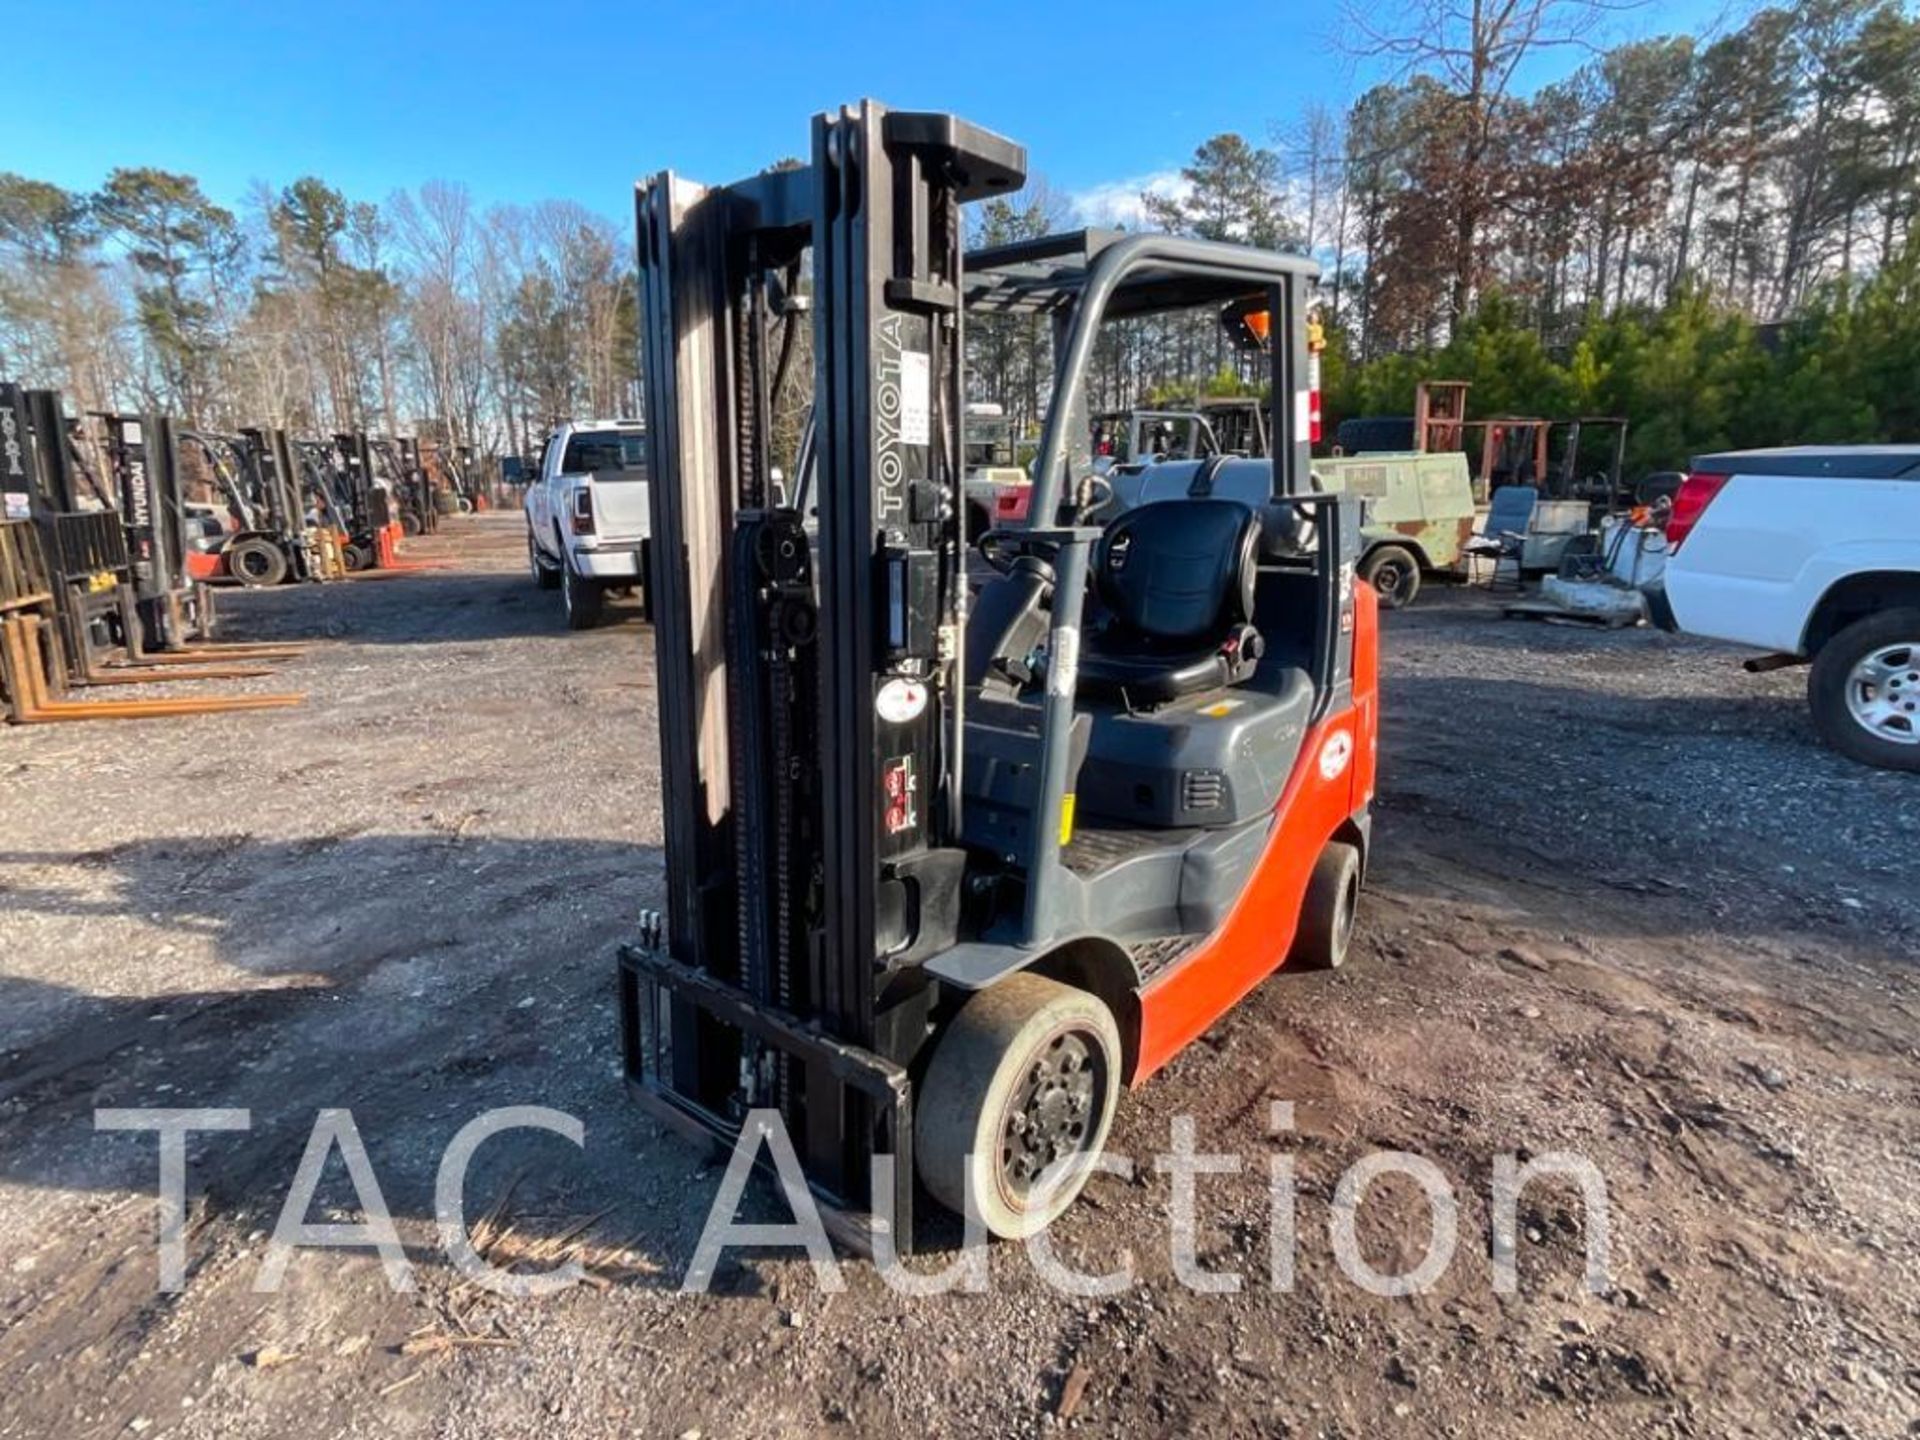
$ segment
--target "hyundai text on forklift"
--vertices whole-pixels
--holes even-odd
[[[1023,147],[949,115],[891,111],[871,101],[815,118],[810,163],[711,188],[665,173],[638,188],[637,211],[656,566],[652,581],[667,857],[666,905],[620,953],[625,1072],[635,1096],[658,1118],[726,1144],[776,1110],[838,1235],[858,1247],[911,1251],[916,1186],[1001,1237],[1034,1234],[1072,1203],[1103,1144],[1123,1085],[1144,1082],[1275,968],[1331,967],[1345,959],[1366,858],[1377,724],[1375,596],[1357,577],[1359,503],[1309,485],[1307,310],[1316,269],[1300,257],[1166,235],[1067,234],[963,256],[961,205],[1023,184]],[[1253,302],[1270,312],[1271,457],[1168,461],[1187,475],[1183,493],[1091,523],[1111,493],[1090,455],[1086,378],[1101,323],[1159,312]],[[1052,323],[1056,369],[1026,524],[982,537],[994,573],[973,598],[966,574],[963,331],[969,312],[1037,314]],[[789,336],[813,325],[813,420],[792,466],[774,452]]]

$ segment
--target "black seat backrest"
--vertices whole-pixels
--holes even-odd
[[[1251,618],[1261,523],[1251,508],[1241,502],[1214,497],[1158,501],[1127,511],[1108,525],[1094,553],[1095,577],[1101,599],[1121,625],[1148,637],[1170,641],[1203,641]]]

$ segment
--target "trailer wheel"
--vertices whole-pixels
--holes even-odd
[[[572,630],[585,630],[595,627],[601,622],[604,613],[605,591],[598,582],[578,575],[570,566],[563,569],[563,604],[567,626]]]
[[[1920,772],[1920,609],[1900,608],[1880,612],[1847,626],[1818,649],[1808,681],[1809,702],[1816,730],[1825,744],[1856,761],[1883,768]]]
[[[1334,970],[1345,964],[1356,918],[1361,880],[1360,854],[1356,847],[1341,841],[1330,841],[1322,852],[1310,878],[1286,968],[1297,970]]]
[[[225,551],[228,573],[244,586],[265,588],[279,585],[285,580],[288,572],[287,557],[279,545],[260,537],[249,537],[238,540]]]
[[[1421,574],[1417,558],[1406,548],[1395,545],[1383,545],[1370,552],[1361,562],[1359,573],[1377,592],[1380,604],[1384,609],[1399,610],[1411,604],[1419,592],[1421,584]]]
[[[929,1192],[952,1212],[977,1214],[991,1235],[1022,1239],[1045,1228],[1072,1204],[1084,1186],[1107,1135],[1118,1098],[1122,1052],[1117,1026],[1108,1007],[1092,994],[1040,976],[1018,972],[970,998],[940,1036],[918,1094],[915,1118],[916,1169]]]

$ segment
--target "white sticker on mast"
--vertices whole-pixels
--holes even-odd
[[[928,353],[902,349],[899,356],[900,408],[900,442],[905,445],[924,446],[931,444],[930,358]]]

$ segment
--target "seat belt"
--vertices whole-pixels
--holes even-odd
[[[1189,498],[1207,498],[1211,496],[1216,475],[1228,458],[1225,454],[1217,453],[1206,458],[1201,464],[1190,484],[1187,494]]]

